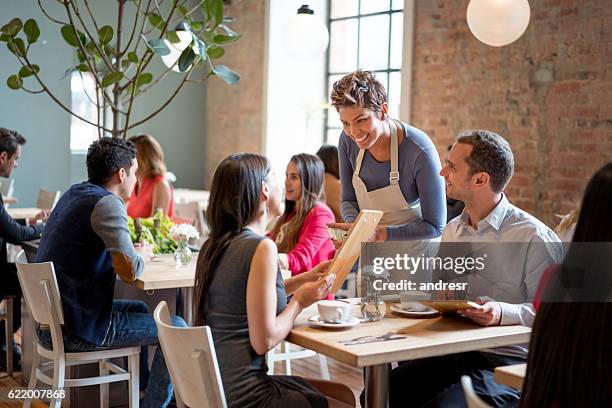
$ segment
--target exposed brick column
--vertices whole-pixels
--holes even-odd
[[[589,177],[601,166],[612,159],[612,10],[609,0],[531,0],[531,22],[524,36],[509,46],[498,48],[486,46],[475,39],[468,29],[465,16],[468,0],[417,0],[416,5],[412,116],[413,124],[427,132],[437,145],[441,158],[445,156],[447,146],[460,131],[475,128],[484,128],[498,132],[509,140],[515,153],[516,173],[507,191],[512,202],[535,215],[552,227],[560,221],[554,214],[567,213],[580,198]]]
[[[264,145],[265,117],[264,81],[265,75],[266,26],[267,2],[260,0],[233,0],[231,5],[225,5],[225,14],[236,18],[236,22],[231,24],[232,29],[244,36],[241,40],[227,47],[225,56],[215,63],[227,65],[240,74],[241,80],[238,84],[229,85],[217,78],[211,78],[207,83],[207,148],[205,186],[209,187],[215,169],[220,161],[231,153],[247,151],[261,153]]]

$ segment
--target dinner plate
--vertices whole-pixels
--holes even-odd
[[[422,311],[410,310],[405,309],[400,305],[391,305],[390,309],[392,312],[402,316],[409,317],[433,317],[438,315],[439,313],[438,311],[430,307]]]
[[[335,323],[327,322],[320,320],[320,315],[315,315],[317,316],[312,316],[309,320],[309,325],[319,328],[326,328],[335,329],[348,328],[356,325],[360,323],[360,321],[357,317],[353,316],[349,320],[345,322]]]

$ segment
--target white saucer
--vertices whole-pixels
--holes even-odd
[[[438,315],[439,313],[438,311],[432,308],[428,307],[424,310],[420,311],[404,309],[401,305],[395,305],[395,304],[390,307],[391,311],[402,316],[411,317],[432,317]]]
[[[319,315],[315,315],[317,316],[312,316],[309,320],[309,325],[320,328],[328,328],[335,329],[346,328],[354,326],[360,323],[360,321],[357,317],[353,316],[348,321],[339,323],[333,323],[321,321]]]

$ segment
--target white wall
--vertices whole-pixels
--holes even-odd
[[[324,111],[321,107],[327,100],[325,93],[325,52],[318,57],[308,61],[297,61],[287,54],[283,46],[283,30],[288,20],[295,14],[302,3],[308,3],[317,17],[326,25],[327,17],[327,1],[319,0],[306,2],[290,0],[269,0],[268,33],[268,61],[266,89],[267,94],[266,135],[266,155],[270,159],[280,181],[284,180],[285,168],[292,155],[305,152],[314,154],[322,144]]]

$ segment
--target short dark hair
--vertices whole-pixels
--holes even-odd
[[[8,156],[11,157],[14,155],[19,145],[23,145],[26,143],[26,139],[22,135],[15,131],[5,128],[0,127],[0,152],[7,152]]]
[[[136,149],[133,143],[120,138],[115,138],[105,137],[92,143],[88,149],[86,162],[89,181],[94,184],[101,185],[105,184],[112,176],[117,171],[121,168],[125,169],[128,174],[132,165],[132,161],[136,158]]]
[[[335,178],[340,179],[339,170],[338,148],[333,145],[322,145],[316,154],[323,162],[325,168],[325,172],[332,174]]]
[[[381,82],[374,77],[374,74],[368,71],[355,71],[355,72],[347,74],[339,80],[334,83],[330,97],[332,104],[336,109],[349,106],[356,106],[369,109],[374,112],[379,113],[381,112],[383,104],[387,102],[387,97],[385,89]]]
[[[468,131],[460,135],[457,139],[457,143],[467,144],[472,146],[472,151],[470,155],[466,160],[470,168],[472,175],[479,172],[485,172],[489,174],[491,187],[494,192],[498,193],[502,192],[512,177],[514,169],[514,160],[512,151],[509,144],[504,138],[497,134],[487,130],[478,129]]]

